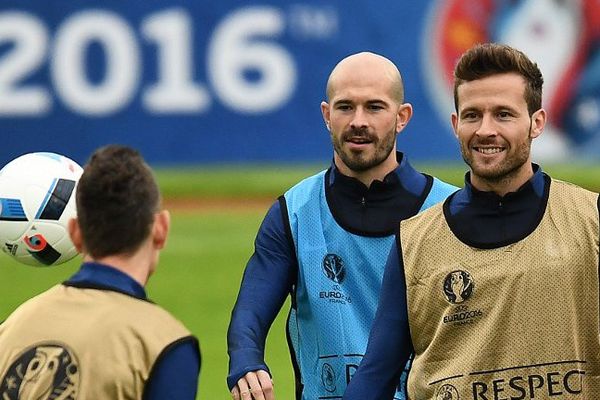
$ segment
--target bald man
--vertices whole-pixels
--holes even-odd
[[[396,137],[406,127],[412,116],[412,106],[404,101],[403,83],[398,69],[388,58],[365,52],[352,55],[339,62],[330,74],[327,84],[327,101],[321,102],[321,111],[334,148],[333,163],[329,168],[298,183],[275,201],[269,210],[257,234],[254,253],[247,264],[228,330],[229,373],[227,383],[234,399],[274,400],[275,396],[270,373],[264,359],[266,338],[270,327],[288,295],[292,297],[287,330],[296,377],[296,399],[340,398],[363,356],[376,309],[384,268],[399,222],[443,200],[457,188],[413,169],[404,154],[396,151]],[[404,399],[399,377],[397,399]]]

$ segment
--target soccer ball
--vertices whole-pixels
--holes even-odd
[[[45,152],[38,152],[23,155],[6,164],[0,171],[0,246],[5,253],[22,263],[34,266],[53,266],[67,261],[75,256],[77,252],[69,237],[67,225],[69,219],[76,216],[75,195],[76,186],[83,170],[77,163],[68,158],[58,154]]]

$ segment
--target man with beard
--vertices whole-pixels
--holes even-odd
[[[393,398],[395,383],[412,350],[414,355],[407,385],[408,397],[414,399],[441,399],[449,393],[453,399],[529,399],[538,398],[593,399],[600,393],[599,289],[600,203],[598,194],[549,177],[530,158],[531,141],[543,132],[547,115],[541,104],[543,78],[538,66],[520,51],[506,45],[484,44],[470,49],[460,59],[455,69],[453,129],[460,143],[462,156],[471,169],[466,175],[464,188],[451,195],[447,200],[400,224],[397,240],[390,253],[383,280],[381,298],[366,353],[344,396],[345,400],[380,400]],[[462,285],[454,285],[459,275]]]
[[[358,53],[343,59],[331,72],[327,85],[327,102],[321,102],[322,114],[334,147],[333,163],[330,168],[304,180],[289,190],[271,206],[257,234],[254,253],[247,264],[228,331],[229,375],[227,381],[234,399],[275,399],[269,370],[264,360],[264,348],[268,330],[289,294],[292,303],[287,328],[296,375],[296,399],[314,399],[341,395],[364,353],[370,328],[375,312],[386,258],[394,239],[394,230],[400,220],[410,217],[447,197],[456,188],[413,169],[404,154],[396,151],[396,137],[406,126],[412,115],[412,106],[404,101],[403,85],[399,71],[390,60],[372,53]]]

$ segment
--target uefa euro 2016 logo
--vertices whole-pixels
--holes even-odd
[[[472,295],[474,288],[474,282],[469,272],[462,270],[455,270],[448,274],[444,279],[443,288],[447,301],[453,304],[459,304],[464,302]]]
[[[341,284],[345,277],[345,270],[343,261],[341,257],[332,253],[328,253],[330,254],[326,254],[322,262],[324,274],[331,280],[337,283]]]
[[[443,384],[438,390],[436,395],[435,400],[458,400],[460,399],[458,393],[458,392],[455,387],[449,384]]]
[[[52,399],[77,400],[80,378],[80,368],[74,353],[62,345],[50,343],[45,343],[29,347],[12,363],[7,372],[0,382],[0,398],[4,400],[35,399]]]
[[[321,377],[322,383],[325,389],[330,393],[336,392],[336,375],[334,370],[332,366],[328,363],[324,363],[322,369],[321,373]]]

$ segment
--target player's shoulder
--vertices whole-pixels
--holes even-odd
[[[434,176],[432,176],[433,182],[432,187],[432,191],[434,190],[441,194],[445,195],[445,197],[446,197],[460,189],[459,187],[447,182],[440,179]]]
[[[568,201],[585,201],[586,198],[588,201],[597,202],[598,200],[599,194],[570,182],[554,178],[551,178],[550,188],[551,194],[556,197],[560,196]]]
[[[316,190],[322,190],[324,185],[324,181],[325,175],[327,171],[324,170],[317,173],[302,180],[293,186],[285,192],[284,197],[287,202],[307,200],[313,198],[312,193]]]
[[[439,201],[427,208],[421,211],[415,215],[404,220],[400,221],[401,227],[406,226],[416,226],[436,221],[443,217],[443,210],[445,199]]]
[[[438,203],[442,202],[448,197],[455,192],[460,189],[460,188],[439,179],[435,177],[430,177],[432,183],[428,193],[421,208],[421,212],[425,210]]]
[[[122,299],[109,306],[113,307],[118,304],[120,316],[115,316],[114,323],[118,325],[123,324],[137,330],[146,332],[159,331],[177,332],[181,335],[189,334],[189,331],[182,322],[171,313],[158,304],[148,300],[133,297],[123,294],[114,292],[112,293],[108,292],[107,295],[113,295]]]
[[[288,192],[297,190],[300,188],[305,188],[306,186],[310,186],[321,183],[322,182],[327,171],[328,170],[322,170],[310,176],[304,178],[294,185],[289,189],[288,188]]]

